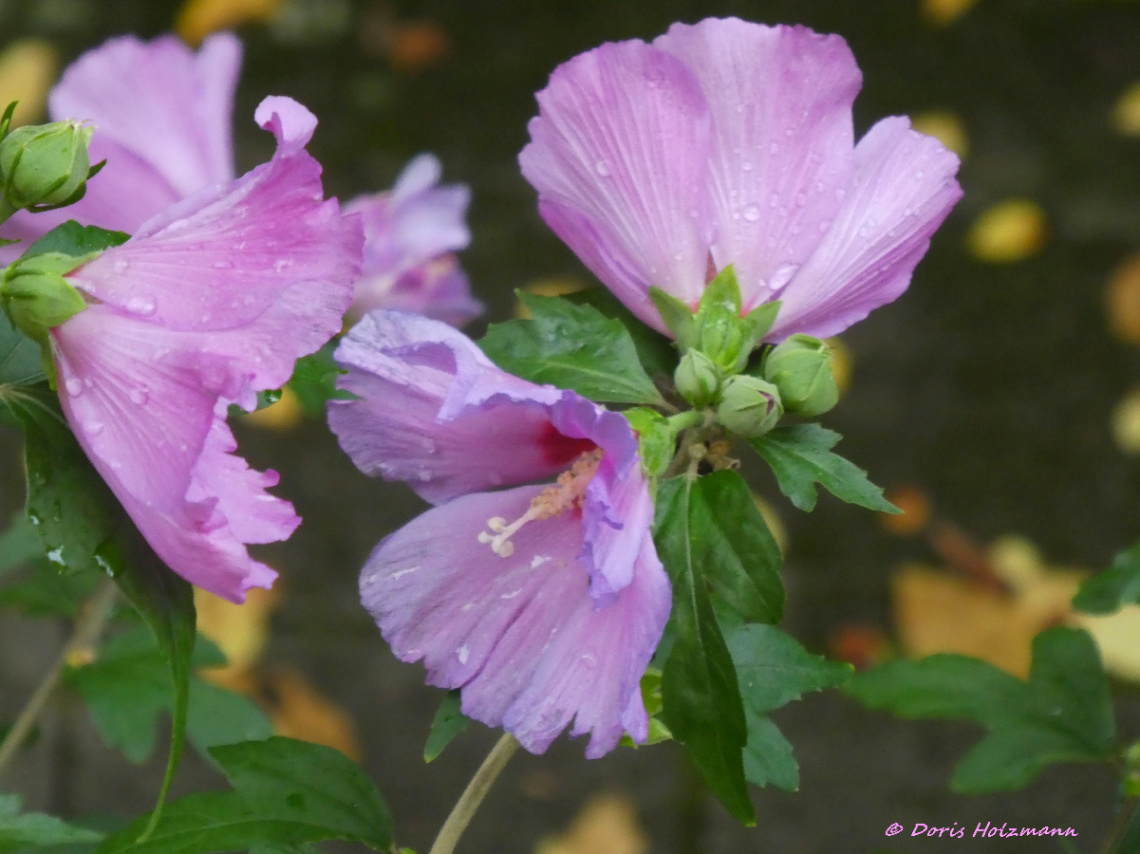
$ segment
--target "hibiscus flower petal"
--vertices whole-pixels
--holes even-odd
[[[241,459],[230,455],[235,443],[223,421],[226,398],[240,395],[246,379],[226,358],[202,349],[200,334],[171,332],[97,304],[76,315],[51,332],[62,407],[84,451],[157,554],[176,572],[195,584],[238,603],[250,586],[269,587],[277,574],[248,556],[244,543],[285,540],[300,522],[289,504],[266,493],[264,488],[276,483],[276,474],[251,472]]]
[[[861,85],[861,75],[849,48],[840,36],[817,34],[803,27],[769,27],[731,18],[704,20],[694,25],[675,24],[652,44],[682,59],[699,81],[712,117],[711,193],[716,236],[711,249],[717,270],[733,263],[741,287],[745,311],[766,300],[776,284],[809,257],[841,205],[840,196],[851,178],[853,139],[851,105]]]
[[[542,487],[521,487],[503,493],[467,495],[433,509],[384,540],[372,554],[361,576],[362,598],[398,657],[406,661],[424,660],[430,685],[462,689],[463,713],[490,725],[507,727],[529,751],[541,753],[576,716],[574,733],[593,732],[587,754],[594,757],[614,748],[628,721],[642,740],[646,730],[636,712],[639,682],[664,628],[670,604],[669,583],[654,555],[639,563],[634,580],[609,607],[596,607],[588,591],[588,571],[577,557],[582,537],[580,516],[573,512],[527,524],[511,538],[517,548],[510,557],[501,557],[477,539],[491,517],[517,518],[525,512]]]
[[[541,114],[529,123],[531,141],[519,155],[523,174],[538,191],[542,217],[608,287],[643,319],[660,326],[660,319],[646,309],[645,292],[653,284],[694,305],[705,285],[710,237],[706,177],[710,148],[708,111],[696,80],[679,60],[644,43],[631,41],[602,45],[559,66],[537,98]]]
[[[338,330],[351,298],[351,284],[357,279],[363,236],[357,219],[341,216],[335,199],[321,203],[320,165],[300,147],[312,132],[311,113],[288,99],[272,99],[274,111],[262,121],[277,133],[279,148],[272,161],[229,184],[197,193],[144,224],[129,242],[110,249],[68,276],[72,284],[106,304],[173,331],[232,333],[272,342],[270,347],[251,348],[248,367],[253,389],[276,388],[291,376],[294,359],[316,350]]]
[[[440,322],[400,312],[374,311],[357,324],[340,344],[335,357],[349,372],[339,380],[339,387],[356,395],[358,400],[330,402],[329,425],[355,464],[367,473],[407,481],[425,499],[437,503],[468,492],[541,479],[563,470],[589,445],[568,439],[552,426],[548,408],[561,399],[561,391],[528,383],[499,370],[463,334]]]
[[[797,331],[821,337],[837,334],[865,317],[872,310],[897,298],[907,288],[913,271],[929,247],[930,239],[962,194],[955,177],[959,164],[958,158],[935,139],[912,130],[905,116],[882,119],[860,140],[855,153],[855,175],[843,205],[823,242],[779,296],[783,304],[768,340],[779,340]]]

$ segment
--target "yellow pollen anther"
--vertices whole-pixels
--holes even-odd
[[[604,453],[601,449],[597,448],[580,456],[567,471],[560,474],[556,483],[548,487],[532,499],[528,511],[509,525],[503,517],[493,517],[487,520],[487,527],[494,535],[483,530],[477,537],[478,542],[490,545],[493,552],[503,558],[511,556],[516,548],[509,538],[529,522],[550,518],[581,506],[584,500],[586,488],[596,472]]]

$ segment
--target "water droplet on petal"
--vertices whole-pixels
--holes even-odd
[[[154,313],[156,309],[155,301],[151,298],[146,296],[134,296],[129,299],[125,306],[126,310],[131,313],[142,316],[148,316]]]
[[[769,153],[773,155],[777,154],[779,151],[779,146],[776,142],[772,142],[769,146]]]
[[[146,404],[149,399],[149,393],[147,389],[143,388],[138,388],[130,390],[129,394],[129,399],[135,404],[141,406]]]
[[[760,212],[758,206],[754,204],[748,206],[743,210],[743,215],[746,220],[750,222],[755,222],[759,220],[760,216]]]
[[[835,197],[837,201],[841,201],[845,198],[846,190],[842,188],[837,188],[835,191]]]
[[[600,177],[610,177],[610,168],[607,162],[603,160],[598,160],[595,164],[595,170]]]
[[[104,429],[104,424],[98,420],[93,420],[82,425],[87,435],[92,437],[100,435]]]
[[[769,282],[769,289],[774,292],[781,290],[793,278],[800,268],[800,264],[789,263],[780,266],[775,272]]]
[[[224,260],[220,260],[213,263],[213,267],[216,269],[232,269],[234,265],[232,261]]]
[[[73,377],[68,377],[65,382],[65,387],[68,394],[74,397],[82,394],[84,387],[82,382],[78,379]]]
[[[113,272],[120,274],[126,272],[129,266],[129,262],[125,259],[120,258],[114,261],[112,265]]]
[[[829,230],[832,223],[828,220],[824,220],[819,223],[818,229],[821,234],[826,234]]]
[[[746,172],[752,171],[754,167],[751,161],[744,160],[741,164],[741,169]]]
[[[274,271],[279,273],[287,269],[293,265],[293,260],[289,258],[284,258],[277,260],[274,264]]]

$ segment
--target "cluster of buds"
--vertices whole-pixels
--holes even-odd
[[[54,122],[42,125],[31,125],[9,129],[15,106],[13,102],[0,120],[0,222],[22,208],[36,213],[72,204],[84,196],[87,181],[100,167],[91,168],[88,157],[88,146],[94,129],[76,120]]]
[[[733,268],[729,265],[708,286],[695,313],[677,299],[655,288],[650,293],[683,354],[674,375],[675,390],[695,408],[715,410],[715,420],[732,433],[747,438],[757,438],[775,427],[786,412],[803,417],[815,417],[835,407],[839,394],[832,370],[832,350],[824,340],[797,333],[774,347],[762,348],[758,359],[753,355],[774,323],[780,303],[769,302],[741,317],[741,297]]]

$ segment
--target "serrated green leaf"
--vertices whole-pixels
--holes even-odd
[[[973,748],[956,769],[950,787],[969,794],[1021,787],[1033,780],[1047,764],[1062,762],[1111,760],[1115,728],[1108,681],[1092,636],[1081,630],[1054,627],[1034,638],[1031,671],[1027,683],[1015,678],[986,663],[959,655],[939,655],[916,661],[896,661],[853,678],[845,690],[870,707],[888,709],[904,717],[970,718],[986,727],[991,732]]]
[[[479,344],[488,357],[506,371],[534,382],[573,390],[590,399],[600,402],[643,404],[663,404],[664,400],[641,365],[632,337],[620,321],[608,318],[590,305],[577,305],[558,297],[541,297],[520,292],[519,297],[531,312],[534,319],[492,324]]]
[[[192,795],[170,804],[150,837],[140,842],[139,835],[148,822],[145,816],[105,840],[95,854],[224,854],[247,851],[256,846],[269,846],[270,852],[331,838],[359,842],[378,850],[387,850],[392,844],[392,825],[388,809],[372,782],[356,764],[331,748],[279,737],[214,748],[210,753],[234,787],[232,791]]]
[[[97,842],[102,835],[93,831],[69,825],[57,818],[45,814],[20,812],[22,801],[18,795],[0,793],[0,853],[7,854],[33,848],[74,843]]]
[[[1084,613],[1097,614],[1110,614],[1129,604],[1140,604],[1140,542],[1116,555],[1110,567],[1083,582],[1072,602],[1073,608]]]
[[[70,671],[67,679],[82,695],[101,738],[109,745],[121,750],[133,762],[143,762],[152,754],[160,714],[171,711],[172,691],[170,669],[150,632],[140,627],[104,643],[95,662]],[[208,748],[223,744],[268,737],[273,731],[270,722],[249,699],[192,677],[190,681],[186,730],[191,741],[203,756],[209,757]],[[221,665],[225,659],[211,643],[202,641],[196,648],[192,664],[197,667]]]
[[[763,787],[770,784],[786,791],[798,791],[800,781],[798,764],[794,757],[792,746],[769,717],[757,714],[749,708],[745,710],[749,737],[744,752],[744,768],[746,779],[752,784]]]
[[[814,508],[817,498],[814,484],[818,483],[843,501],[881,512],[897,513],[901,511],[883,497],[883,491],[868,480],[865,472],[830,450],[841,439],[840,435],[817,424],[801,424],[777,428],[750,442],[771,467],[784,494],[801,510],[809,511]]]
[[[689,533],[692,558],[699,577],[705,577],[716,592],[747,621],[775,623],[783,617],[785,593],[779,570],[782,564],[782,555],[763,518],[747,485],[739,473],[726,469],[697,479],[693,484],[689,500]]]
[[[690,525],[691,482],[683,476],[663,482],[659,490],[655,538],[659,555],[672,580],[674,597],[672,617],[676,636],[663,670],[662,683],[663,708],[661,717],[677,741],[684,743],[710,788],[732,814],[745,824],[755,824],[755,816],[744,775],[742,751],[747,741],[745,716],[733,663],[713,611],[704,580],[695,561]]]
[[[446,695],[435,715],[424,749],[424,762],[429,763],[436,759],[453,739],[466,729],[471,722],[461,711],[461,698],[459,690],[452,690]]]
[[[75,616],[83,603],[93,594],[99,583],[101,577],[93,573],[65,574],[54,564],[42,557],[42,550],[36,534],[36,546],[39,557],[33,561],[11,581],[0,588],[0,608],[12,608],[32,617],[51,616]]]
[[[594,287],[564,295],[564,299],[576,305],[590,305],[606,317],[618,320],[629,334],[634,344],[642,367],[651,378],[661,377],[667,379],[672,377],[678,363],[679,353],[673,341],[645,324],[605,287]]]
[[[789,791],[798,789],[800,773],[790,745],[767,714],[799,698],[806,693],[840,685],[850,677],[853,669],[848,664],[831,661],[808,652],[792,637],[774,626],[747,623],[728,632],[727,643],[736,669],[747,718],[748,738],[744,756],[745,773],[749,782],[761,786],[771,784]]]

